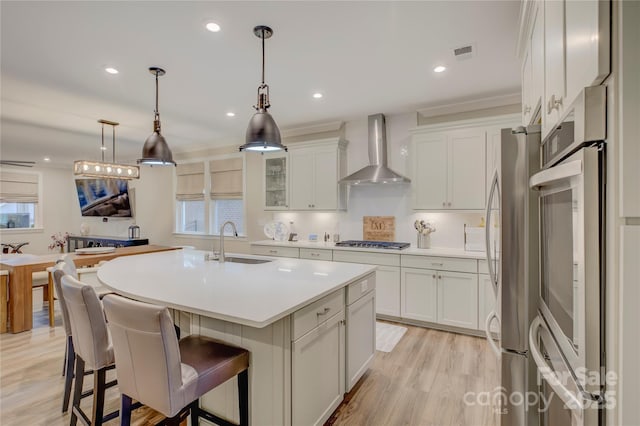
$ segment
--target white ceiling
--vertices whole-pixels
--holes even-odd
[[[163,133],[174,153],[192,149],[242,143],[260,79],[260,41],[252,32],[254,25],[265,24],[274,28],[274,36],[266,41],[266,80],[271,89],[271,112],[281,129],[328,121],[362,119],[373,113],[399,114],[435,105],[519,92],[519,67],[515,52],[520,1],[322,2],[259,2],[149,1],[114,2],[1,1],[1,159],[42,161],[43,156],[50,156],[53,163],[66,163],[78,158],[95,158],[99,156],[100,127],[95,120],[106,119],[121,122],[116,131],[118,160],[133,160],[140,155],[143,142],[152,130],[155,79],[146,69],[158,65],[168,72],[160,81],[160,109]],[[472,43],[477,51],[471,60],[455,60],[451,49]],[[218,34],[206,31],[203,25],[212,19],[223,28]],[[440,75],[431,70],[439,63],[449,68]],[[118,76],[103,72],[106,65],[119,69]],[[325,94],[320,101],[311,97],[316,90]],[[228,110],[237,113],[234,118],[225,117]]]

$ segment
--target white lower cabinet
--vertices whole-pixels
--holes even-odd
[[[496,298],[491,280],[488,274],[478,274],[478,329],[484,331],[487,317],[496,307]],[[493,321],[490,330],[491,332],[498,333],[499,329],[497,321]]]
[[[375,354],[376,337],[375,322],[376,318],[375,293],[375,274],[367,278],[350,285],[347,291],[346,324],[346,392],[350,391],[370,366]]]
[[[292,342],[292,425],[322,425],[329,417],[342,401],[345,391],[345,352],[344,311],[343,310]]]
[[[401,289],[401,317],[411,319],[430,322],[437,322],[437,271],[433,270],[410,268],[402,268]]]
[[[413,268],[402,267],[401,305],[401,317],[404,318],[464,328],[476,329],[478,325],[478,309],[477,305],[478,297],[478,289],[477,274]]]
[[[376,313],[378,314],[396,317],[401,317],[400,304],[400,267],[378,266],[376,274]]]
[[[477,328],[477,297],[478,281],[477,274],[443,271],[438,271],[438,323],[457,327],[475,329]]]
[[[400,255],[393,253],[377,253],[357,251],[333,250],[333,261],[353,263],[358,263],[378,265],[376,273],[376,313],[382,315],[396,317],[400,317]]]

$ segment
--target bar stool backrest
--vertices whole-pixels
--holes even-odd
[[[62,297],[65,301],[68,310],[75,353],[82,358],[89,369],[97,370],[114,363],[113,352],[103,311],[98,298],[93,287],[79,281],[70,275],[64,275],[61,280],[62,286]]]
[[[67,307],[66,302],[63,296],[61,279],[65,275],[69,275],[73,276],[73,270],[66,262],[62,261],[54,265],[52,272],[54,287],[59,300],[59,305],[62,312],[64,330],[67,336],[71,336],[72,334],[71,325],[68,308]]]
[[[190,403],[195,396],[195,391],[197,372],[190,366],[181,363],[179,344],[172,320],[166,307],[139,302],[110,293],[102,299],[113,341],[119,387],[122,393],[151,407],[169,417],[173,416]]]

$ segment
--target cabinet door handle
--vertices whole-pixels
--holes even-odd
[[[442,276],[440,275],[439,274],[438,279],[442,279]]]
[[[552,107],[557,110],[559,111],[561,106],[563,105],[563,98],[561,97],[557,98],[559,99],[555,99],[554,98]]]
[[[531,111],[531,107],[527,105],[525,105],[523,109],[523,113],[526,114],[530,113]]]
[[[436,275],[434,273],[432,277],[434,278],[432,279],[436,279]]]
[[[446,206],[446,202],[443,202],[442,205],[444,208]]]
[[[447,204],[450,208],[452,203],[450,202],[449,202]]]
[[[327,307],[326,306],[322,312],[318,312],[316,313],[318,317],[324,315],[326,315],[330,310],[331,309]]]

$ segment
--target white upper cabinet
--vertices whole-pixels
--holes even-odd
[[[264,198],[264,206],[265,210],[285,210],[289,208],[288,189],[288,153],[274,153],[272,154],[265,154],[263,158]]]
[[[542,122],[543,124],[543,137],[551,130],[561,117],[567,103],[566,94],[565,53],[564,12],[564,1],[554,0],[547,0],[544,5],[544,21],[545,79],[545,101],[542,106],[543,116]]]
[[[411,165],[413,200],[413,209],[418,210],[485,210],[487,191],[493,173],[499,164],[499,145],[502,128],[512,128],[519,125],[521,118],[519,114],[505,115],[423,126],[412,130]]]
[[[447,178],[447,165],[448,151],[447,136],[443,134],[436,134],[434,135],[424,135],[424,137],[417,137],[414,142],[414,153],[413,157],[414,167],[414,175],[412,180],[412,184],[414,188],[414,208],[419,209],[441,209],[446,207],[445,204],[448,195]]]
[[[485,205],[485,181],[486,129],[470,129],[452,133],[449,139],[448,150],[448,195],[447,208],[456,209],[482,209]]]
[[[427,210],[440,209],[480,209],[484,208],[485,192],[485,145],[486,131],[482,128],[453,130],[431,134],[423,134],[415,135],[413,139],[413,175],[414,208]]]
[[[611,3],[607,0],[524,0],[522,26],[520,36],[520,49],[522,61],[522,74],[523,96],[522,106],[523,124],[529,124],[535,121],[537,106],[539,99],[541,104],[540,114],[543,138],[557,125],[584,87],[600,84],[610,72],[610,25]]]
[[[337,183],[346,173],[346,143],[337,139],[327,139],[319,141],[302,142],[289,145],[290,177],[289,181],[290,195],[289,205],[291,210],[330,210],[343,209],[346,205],[345,188]]]
[[[589,0],[575,1],[567,0],[565,4],[566,71],[566,95],[570,103],[574,101],[584,87],[600,84],[610,72],[610,1]]]
[[[541,104],[544,88],[544,32],[542,15],[543,13],[543,3],[537,0],[534,4],[530,34],[527,34],[525,42],[525,51],[522,63],[522,124],[525,125],[533,124],[538,115]]]

